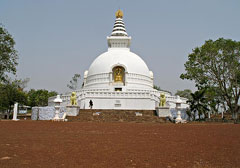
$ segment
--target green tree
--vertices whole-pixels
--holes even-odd
[[[159,91],[161,91],[161,87],[156,85],[154,85],[153,88]]]
[[[30,80],[30,78],[24,78],[26,79],[15,80],[15,82],[18,86],[20,88],[23,90],[27,87],[27,85]]]
[[[7,113],[7,117],[9,120],[9,116],[13,108],[14,103],[18,102],[20,104],[26,104],[27,102],[27,96],[26,92],[23,91],[23,87],[22,89],[18,84],[19,84],[19,80],[11,81],[10,79],[9,81],[5,81],[5,82],[0,84],[0,110],[2,111],[6,111]]]
[[[7,74],[5,73],[11,73],[15,74],[16,73],[17,59],[18,59],[17,52],[14,47],[15,43],[14,39],[12,37],[5,28],[3,28],[0,24],[0,82],[8,80],[7,79]]]
[[[224,101],[222,97],[221,98],[221,93],[220,93],[218,88],[216,87],[203,87],[205,88],[201,88],[205,90],[205,95],[206,99],[208,102],[208,104],[209,110],[215,114],[218,113],[219,109],[224,103]]]
[[[153,88],[159,91],[168,92],[171,96],[172,94],[170,91],[161,89],[161,87],[156,85],[154,85]]]
[[[196,116],[197,114],[198,116],[200,121],[202,115],[204,115],[205,119],[207,116],[207,112],[209,111],[208,106],[208,102],[205,96],[205,94],[206,90],[202,89],[204,90],[199,90],[193,93],[191,93],[191,98],[187,101],[190,105],[190,109],[193,113],[192,117],[193,117],[194,121]],[[189,117],[191,117],[190,115]]]
[[[79,84],[79,80],[81,77],[81,75],[79,74],[74,74],[74,76],[73,76],[71,81],[70,82],[67,86],[69,88],[74,91],[75,90],[77,90]]]
[[[37,106],[47,106],[48,104],[48,98],[54,96],[58,95],[57,94],[57,92],[53,91],[50,92],[44,89],[41,89],[37,90],[31,89],[28,93],[28,105],[32,107]]]
[[[192,91],[189,89],[184,89],[183,91],[177,90],[177,91],[175,95],[175,96],[178,95],[181,97],[182,97],[186,98],[190,100],[191,99],[191,95]]]
[[[219,39],[215,41],[211,40],[206,41],[205,44],[200,47],[195,48],[192,53],[188,55],[188,60],[185,64],[186,73],[179,76],[183,79],[193,80],[198,88],[218,88],[218,93],[213,97],[219,100],[219,101],[224,100],[223,105],[227,104],[226,105],[229,110],[236,118],[239,108],[238,104],[240,93],[240,42],[235,41],[228,39],[219,38]],[[219,99],[216,97],[222,97]]]

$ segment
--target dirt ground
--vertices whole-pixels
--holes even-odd
[[[94,122],[90,123],[76,122],[25,121],[24,121],[0,121],[0,168],[11,167],[81,167],[87,168],[90,167],[128,168],[133,167],[139,168],[143,167],[162,168],[172,168],[176,167],[181,168],[235,168],[240,167],[240,124],[186,124],[182,125],[166,124],[142,123],[98,123]]]

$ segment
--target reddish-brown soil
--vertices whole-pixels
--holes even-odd
[[[188,167],[195,168],[235,168],[240,167],[240,124],[190,124],[180,125],[168,124],[146,123],[123,123],[71,122],[55,122],[33,121],[20,121],[16,122],[10,121],[0,121],[0,167],[60,167],[91,167],[128,168],[133,167],[174,168],[172,167],[184,168]]]

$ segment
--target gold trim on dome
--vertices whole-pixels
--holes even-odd
[[[116,17],[117,18],[123,18],[123,13],[120,9],[115,13]]]

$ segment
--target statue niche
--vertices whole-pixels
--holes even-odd
[[[123,67],[119,66],[115,67],[113,69],[113,76],[114,82],[119,83],[124,83],[125,81],[124,77],[125,75],[125,69]]]

